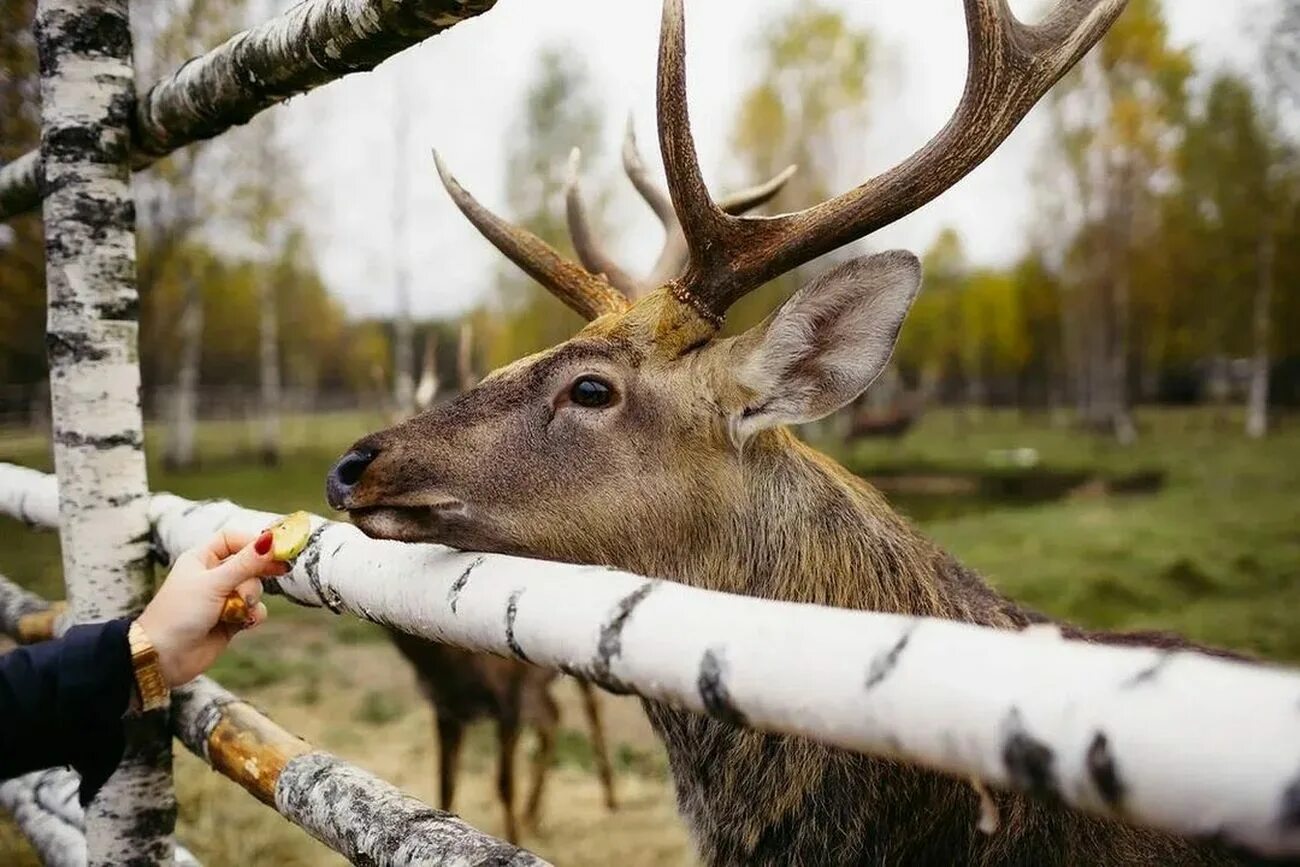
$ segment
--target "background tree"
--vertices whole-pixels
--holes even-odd
[[[44,332],[44,267],[41,216],[38,211],[0,225],[0,336],[0,383],[27,386],[42,382],[46,375]],[[36,147],[39,141],[40,105],[35,42],[32,31],[36,0],[8,0],[0,6],[0,163],[7,163]],[[7,411],[26,411],[33,398],[24,387],[0,393],[0,402]]]
[[[870,31],[853,27],[842,11],[820,2],[801,3],[763,29],[756,50],[762,72],[758,82],[742,99],[731,138],[744,183],[773,176],[792,163],[800,169],[769,206],[773,213],[787,212],[807,207],[839,193],[840,181],[861,165],[875,40]],[[729,330],[742,330],[761,320],[813,273],[821,272],[825,264],[813,263],[780,278],[741,300],[728,314]]]
[[[561,200],[568,156],[573,147],[581,147],[589,166],[598,154],[603,116],[580,55],[565,45],[552,45],[544,48],[538,55],[507,155],[506,176],[507,204],[512,220],[532,231],[565,255],[574,256],[568,236]],[[486,338],[488,370],[571,337],[584,324],[579,316],[556,302],[555,298],[510,263],[498,265],[496,300],[501,312],[482,321],[477,332]]]
[[[1123,443],[1137,435],[1129,409],[1129,382],[1135,345],[1132,332],[1134,254],[1155,234],[1159,183],[1174,161],[1192,62],[1187,50],[1171,46],[1160,0],[1133,0],[1095,51],[1053,91],[1053,150],[1057,165],[1058,193],[1068,203],[1056,242],[1058,254],[1065,263],[1062,303],[1069,307],[1063,316],[1078,327],[1066,350],[1072,355],[1073,387],[1082,422],[1090,427],[1111,432]]]

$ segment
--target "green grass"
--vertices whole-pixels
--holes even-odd
[[[1239,425],[1216,426],[1207,414],[1150,410],[1141,415],[1142,439],[1129,449],[1012,413],[984,413],[974,428],[959,429],[953,414],[931,414],[914,434],[896,444],[873,442],[846,449],[846,457],[861,467],[921,463],[958,468],[980,465],[992,449],[1035,447],[1046,466],[1115,475],[1149,469],[1166,471],[1165,487],[1151,495],[1066,498],[1029,507],[992,507],[977,513],[922,523],[933,537],[1011,597],[1058,617],[1096,628],[1163,628],[1203,641],[1292,662],[1300,661],[1300,427],[1289,418],[1262,443],[1245,439]]]

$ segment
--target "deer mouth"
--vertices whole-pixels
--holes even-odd
[[[349,513],[352,523],[372,538],[409,542],[424,542],[437,540],[446,529],[448,523],[466,515],[467,507],[463,501],[451,498],[427,504],[407,506],[377,505],[350,509]]]

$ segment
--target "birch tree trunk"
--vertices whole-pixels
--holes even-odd
[[[408,175],[406,158],[409,140],[408,93],[403,79],[399,78],[395,86],[393,186],[393,275],[396,300],[396,310],[394,330],[394,401],[400,413],[410,414],[415,411],[415,388],[412,369],[414,360],[410,276],[408,258],[408,200],[407,191]]]
[[[268,466],[277,465],[280,457],[280,422],[281,388],[279,349],[279,279],[275,274],[285,253],[282,226],[276,224],[283,220],[283,215],[277,213],[271,187],[276,177],[275,166],[277,162],[273,144],[274,129],[265,117],[260,135],[261,167],[258,178],[260,189],[258,193],[259,210],[255,222],[261,233],[267,267],[257,281],[257,299],[259,338],[259,452],[262,462]]]
[[[55,465],[60,482],[60,527],[67,596],[76,622],[95,621],[139,612],[150,593],[149,527],[137,350],[138,302],[135,280],[134,206],[129,185],[129,120],[134,96],[127,0],[40,0],[35,25],[41,73],[42,121],[41,152],[48,195],[44,203],[48,294],[47,346],[50,371]],[[87,842],[90,864],[169,863],[176,810],[170,777],[170,742],[165,711],[129,724],[123,763],[87,810]]]
[[[172,408],[173,414],[171,431],[168,441],[167,463],[170,468],[191,468],[195,462],[195,439],[197,408],[197,390],[199,381],[204,315],[201,278],[186,267],[185,280],[185,300],[179,323],[180,356]]]
[[[1252,438],[1262,438],[1267,432],[1268,420],[1269,370],[1270,365],[1269,346],[1271,327],[1270,311],[1274,277],[1275,240],[1270,227],[1265,227],[1260,239],[1258,251],[1258,271],[1253,313],[1253,330],[1254,352],[1252,360],[1246,426],[1246,434]]]
[[[277,465],[280,455],[280,418],[281,386],[279,364],[277,295],[273,281],[262,278],[258,283],[259,335],[259,374],[260,456],[265,465]]]

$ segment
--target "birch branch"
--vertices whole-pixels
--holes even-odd
[[[264,109],[345,75],[374,68],[387,58],[493,6],[496,0],[302,0],[279,16],[239,34],[201,56],[187,61],[170,75],[154,84],[136,104],[131,126],[131,160],[136,171],[186,144],[217,136],[233,126],[244,124]],[[7,219],[35,207],[44,194],[34,151],[0,169],[0,219]]]
[[[87,857],[83,811],[78,801],[79,777],[75,772],[65,768],[50,768],[0,782],[0,809],[8,813],[31,844],[46,867],[86,867]],[[198,859],[185,847],[176,845],[173,867],[201,867]]]
[[[175,734],[193,753],[317,839],[355,863],[379,865],[417,865],[539,867],[546,863],[532,854],[472,828],[450,813],[430,808],[386,782],[300,740],[205,676],[175,692],[173,704]]]
[[[521,849],[475,830],[452,814],[433,809],[378,778],[314,748],[208,678],[201,677],[173,692],[172,723],[175,736],[198,757],[351,862],[378,865],[492,865],[496,867],[544,867],[546,862]],[[14,815],[47,864],[83,866],[86,862],[82,812],[77,800],[78,776],[67,769],[52,769],[0,784],[0,806]],[[0,575],[0,631],[17,638],[9,611],[21,608],[29,615],[54,606]],[[175,863],[179,865],[199,863],[179,845]]]
[[[310,542],[277,589],[302,604],[327,607],[423,637],[572,673],[619,693],[629,691],[755,729],[798,735],[861,752],[913,762],[961,777],[1060,799],[1073,807],[1190,836],[1210,835],[1269,856],[1300,854],[1300,675],[1289,670],[1222,660],[1197,653],[1103,646],[1062,639],[1053,631],[1008,632],[943,620],[837,609],[720,594],[607,569],[369,539],[353,526],[317,520]],[[158,547],[174,556],[224,527],[256,532],[279,516],[240,508],[227,501],[196,502],[156,493],[149,504]],[[0,464],[0,491],[34,479],[33,473]],[[45,497],[38,478],[26,514]],[[20,499],[10,490],[0,505]]]
[[[0,574],[0,631],[22,644],[29,644],[53,638],[60,631],[57,627],[60,616],[66,608],[62,603],[51,603],[7,580],[4,576]]]
[[[9,815],[31,844],[46,867],[84,867],[87,863],[83,813],[77,799],[79,778],[76,773],[64,768],[55,768],[35,772],[0,783],[0,808]]]

